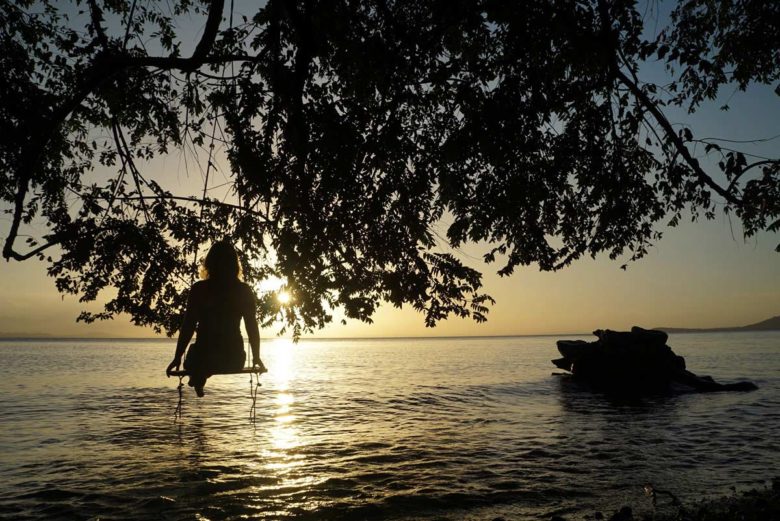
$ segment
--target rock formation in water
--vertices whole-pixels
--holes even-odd
[[[592,343],[580,340],[558,340],[557,347],[563,357],[552,361],[557,367],[571,372],[576,380],[588,383],[594,388],[606,390],[649,392],[668,390],[673,383],[683,385],[702,392],[727,391],[745,391],[757,389],[756,385],[750,382],[723,384],[716,382],[709,376],[699,376],[687,370],[684,358],[674,353],[666,343],[668,336],[665,332],[657,330],[647,330],[634,326],[630,332],[619,332],[608,330],[596,330],[593,334],[599,338]]]

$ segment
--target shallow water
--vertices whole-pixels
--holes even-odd
[[[303,341],[296,346],[282,339],[263,343],[262,355],[270,371],[262,377],[255,423],[249,422],[249,376],[218,376],[209,380],[203,400],[186,388],[181,421],[174,422],[177,380],[163,375],[175,345],[153,341],[0,341],[0,516],[9,519],[450,519],[539,519],[555,514],[577,516],[630,504],[638,511],[651,509],[641,487],[648,482],[685,500],[763,483],[778,474],[780,455],[773,437],[780,429],[780,333],[676,334],[668,342],[694,372],[730,382],[744,377],[758,383],[759,390],[748,393],[687,394],[622,403],[585,392],[552,373],[556,338],[544,337]]]

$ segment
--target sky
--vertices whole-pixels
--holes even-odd
[[[676,228],[661,228],[665,234],[644,259],[629,264],[626,270],[619,269],[624,261],[611,261],[604,257],[582,259],[560,272],[546,273],[533,266],[518,269],[509,279],[496,276],[498,266],[484,265],[480,259],[484,248],[474,244],[452,253],[484,273],[484,290],[497,300],[483,325],[470,320],[452,319],[440,323],[436,328],[425,328],[422,316],[411,309],[380,308],[371,325],[353,321],[341,326],[338,311],[333,324],[310,336],[325,337],[473,336],[581,333],[600,328],[625,329],[637,324],[644,327],[714,327],[750,324],[780,314],[780,254],[774,251],[780,241],[780,234],[762,233],[745,241],[738,223],[719,213],[714,220],[694,223],[685,222]],[[152,330],[133,326],[126,317],[88,325],[74,322],[81,309],[99,310],[100,304],[81,305],[75,296],[58,294],[42,263],[34,259],[22,263],[1,261],[0,266],[0,336],[145,337],[153,335]],[[742,93],[724,90],[720,99],[708,104],[695,114],[666,110],[670,121],[690,126],[695,135],[741,141],[777,137],[761,143],[739,145],[744,151],[776,158],[780,143],[780,101],[769,86]],[[201,182],[200,173],[186,170],[182,156],[174,154],[148,166],[165,170],[171,187],[185,192]],[[643,79],[659,80],[663,73],[660,67],[650,65],[643,70]],[[9,222],[5,215],[0,222],[0,237],[6,238]],[[276,336],[278,326],[261,331],[264,337]],[[725,112],[718,109],[726,101],[731,109]]]

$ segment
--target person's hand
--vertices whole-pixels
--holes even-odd
[[[264,373],[267,372],[267,369],[263,363],[259,358],[254,358],[253,361],[253,367],[257,368],[260,373]]]
[[[166,374],[169,378],[170,377],[173,370],[177,370],[180,368],[181,362],[181,358],[177,357],[175,357],[171,363],[168,366],[166,370]]]

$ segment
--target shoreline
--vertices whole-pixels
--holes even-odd
[[[738,492],[735,486],[732,494],[700,499],[692,502],[681,502],[671,493],[659,490],[648,493],[661,512],[635,514],[630,506],[625,506],[614,512],[606,514],[598,510],[578,517],[553,515],[548,521],[704,521],[767,521],[780,519],[780,476],[773,479],[761,488],[753,488]]]

